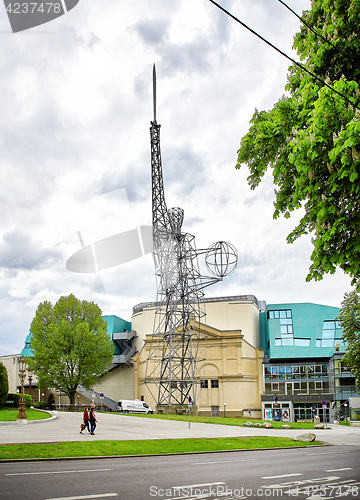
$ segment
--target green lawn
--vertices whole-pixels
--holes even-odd
[[[270,437],[245,437],[202,439],[177,439],[117,441],[68,442],[61,443],[0,445],[0,460],[9,459],[29,459],[50,458],[112,456],[125,455],[139,455],[211,451],[276,448],[305,446],[306,445],[318,445],[322,442],[307,443],[295,441],[289,438]]]
[[[252,419],[229,417],[211,417],[195,416],[191,416],[191,422],[197,422],[215,424],[225,425],[240,426],[244,426],[246,422],[251,421],[254,425],[256,422],[263,423],[266,421]],[[144,418],[148,418],[163,419],[183,421],[188,421],[188,415],[164,415],[152,414],[148,415],[142,414],[117,414],[120,416],[136,416]],[[311,422],[276,422],[272,421],[273,426],[277,429],[281,429],[284,424],[290,425],[291,429],[314,429],[314,424]]]
[[[17,416],[19,412],[17,408],[2,408],[0,411],[0,421],[4,422],[17,421]],[[28,420],[40,420],[50,418],[51,416],[50,414],[45,412],[39,411],[32,409],[26,409],[26,415]]]

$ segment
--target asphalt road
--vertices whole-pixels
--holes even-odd
[[[303,430],[294,430],[254,428],[197,423],[191,423],[190,430],[187,422],[135,417],[117,414],[97,414],[98,423],[94,437],[86,433],[80,434],[80,424],[82,420],[82,413],[58,412],[56,419],[49,421],[44,420],[22,425],[17,423],[0,425],[0,444],[46,442],[73,441],[102,440],[162,439],[171,438],[196,438],[251,436],[260,436],[265,435],[291,437],[309,431]],[[360,427],[349,427],[331,424],[330,429],[310,430],[316,434],[318,440],[333,444],[356,444],[360,447]]]
[[[359,447],[355,445],[326,447],[224,453],[106,459],[62,461],[0,463],[0,500],[78,500],[112,498],[126,500],[176,499],[199,500],[234,500],[260,498],[312,499],[360,498],[360,478]]]

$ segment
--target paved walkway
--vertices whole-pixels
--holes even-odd
[[[82,414],[69,412],[54,412],[58,414],[56,419],[30,422],[26,425],[17,423],[9,423],[0,425],[0,444],[23,443],[43,443],[67,441],[112,440],[128,440],[186,438],[205,438],[251,436],[271,436],[294,437],[305,432],[315,432],[317,440],[336,445],[351,445],[360,446],[360,427],[352,427],[337,425],[330,425],[330,429],[312,430],[290,429],[292,430],[278,429],[251,428],[191,422],[190,430],[187,421],[173,421],[129,416],[114,414],[97,414],[98,422],[94,437],[88,433],[80,434],[80,425],[82,421]]]

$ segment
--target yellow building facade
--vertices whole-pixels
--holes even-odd
[[[262,365],[264,353],[260,348],[259,319],[259,304],[254,296],[239,296],[204,300],[202,305],[206,313],[206,322],[197,326],[201,331],[204,338],[200,342],[200,358],[204,359],[198,362],[199,384],[195,403],[197,407],[199,415],[209,416],[214,415],[261,417],[261,397],[263,385],[263,372]],[[132,327],[137,333],[137,341],[138,352],[134,359],[135,397],[146,401],[152,408],[156,406],[157,387],[153,384],[149,385],[145,384],[145,373],[156,309],[156,303],[145,303],[134,307],[134,312],[132,318]]]

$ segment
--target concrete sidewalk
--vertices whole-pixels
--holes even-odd
[[[0,425],[0,444],[29,443],[44,443],[68,441],[110,440],[174,439],[179,438],[204,438],[254,436],[270,436],[289,437],[293,438],[300,434],[311,432],[316,434],[317,440],[336,445],[349,445],[360,446],[360,427],[352,427],[337,425],[330,425],[330,429],[311,430],[293,429],[289,430],[281,429],[275,429],[253,428],[191,422],[190,430],[187,421],[175,421],[128,416],[116,414],[105,414],[97,413],[97,427],[93,436],[85,432],[80,435],[80,425],[82,421],[82,413],[62,412],[57,412],[57,419],[35,421],[31,424],[8,423]]]

